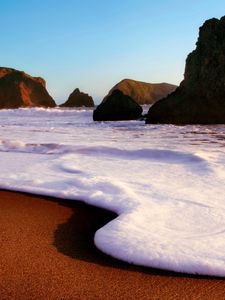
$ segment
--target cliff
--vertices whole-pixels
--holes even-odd
[[[29,75],[24,72],[16,70],[11,68],[7,68],[1,67],[0,70],[0,109],[7,108],[32,107],[52,107],[56,106],[54,101],[47,91],[45,81],[40,77],[33,77]]]
[[[186,60],[186,64],[184,78],[179,87],[170,95],[154,104],[149,110],[146,123],[162,123],[185,124],[214,124],[225,123],[225,16],[219,20],[215,18],[206,21],[199,30],[199,37],[194,51],[189,54]]]

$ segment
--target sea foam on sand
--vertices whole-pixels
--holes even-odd
[[[74,200],[78,200],[116,212],[119,216],[98,230],[95,235],[95,245],[104,252],[119,259],[135,264],[182,272],[220,276],[225,276],[225,197],[223,191],[225,176],[224,126],[176,126],[144,125],[142,121],[93,123],[91,110],[71,110],[55,109],[49,110],[24,109],[20,110],[0,110],[0,188],[34,193]]]

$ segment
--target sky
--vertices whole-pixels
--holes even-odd
[[[33,76],[41,76],[46,80],[48,91],[58,104],[64,102],[72,91],[77,88],[91,95],[98,104],[113,86],[124,78],[128,78],[153,83],[166,82],[178,85],[183,78],[186,57],[188,53],[194,50],[198,35],[199,28],[205,20],[214,17],[219,18],[225,15],[225,0],[219,0],[170,0],[110,0],[0,0],[0,11],[1,25],[0,29],[1,43],[0,52],[1,66],[10,67],[22,70]]]

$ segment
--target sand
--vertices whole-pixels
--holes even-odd
[[[100,227],[117,216],[113,213],[73,201],[66,201],[45,197],[5,191],[0,191],[0,299],[39,299],[133,299],[225,299],[225,280],[219,278],[199,277],[134,266],[124,263],[107,256],[96,249],[93,243],[94,232]]]

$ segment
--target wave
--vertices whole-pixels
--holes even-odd
[[[142,149],[128,150],[111,147],[102,146],[94,147],[80,147],[72,145],[59,144],[55,143],[42,143],[38,144],[32,143],[25,143],[21,141],[7,140],[0,140],[0,152],[21,152],[25,153],[48,154],[66,154],[70,153],[82,155],[95,156],[101,157],[105,156],[118,158],[128,160],[153,160],[171,163],[201,163],[206,161],[199,156],[194,154],[176,151],[169,150],[155,149]]]
[[[140,121],[102,122],[98,123],[92,122],[92,110],[38,109],[23,109],[0,112],[0,187],[8,189],[52,196],[74,200],[78,199],[90,204],[116,212],[118,217],[99,230],[95,236],[95,243],[99,249],[108,254],[131,263],[183,272],[225,276],[224,232],[225,228],[225,205],[223,189],[225,178],[225,159],[223,141],[224,126],[215,126],[207,127],[193,126],[151,125],[147,126]],[[221,140],[219,145],[214,143],[218,136]]]

